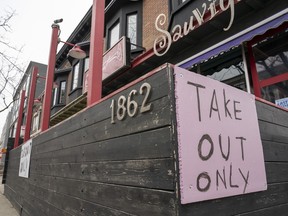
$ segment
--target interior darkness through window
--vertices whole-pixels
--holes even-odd
[[[213,57],[208,60],[194,65],[190,70],[219,81],[223,82],[227,84],[246,91],[245,73],[244,68],[243,60],[242,59],[241,46],[232,48],[228,51]]]

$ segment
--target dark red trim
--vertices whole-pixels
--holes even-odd
[[[285,73],[271,78],[270,78],[263,80],[260,81],[260,86],[261,88],[271,85],[287,80],[288,80],[288,72]]]
[[[16,133],[14,143],[14,148],[18,147],[19,146],[19,142],[21,130],[21,127],[23,118],[23,114],[25,98],[25,90],[22,90],[20,101],[18,116],[16,131]]]
[[[132,67],[132,69],[137,66],[141,64],[145,61],[154,56],[155,54],[153,48],[149,50],[144,53],[133,60],[130,70]]]
[[[270,37],[278,33],[287,29],[288,27],[288,22],[283,23],[281,26],[280,26],[277,28],[268,30],[267,32],[261,35],[258,35],[253,38],[249,43],[252,45],[253,45],[267,38],[268,37]]]
[[[90,42],[90,55],[88,78],[87,102],[88,107],[97,101],[101,99],[102,95],[102,76],[103,54],[103,41],[104,33],[105,1],[103,0],[93,0],[92,17],[91,31]]]
[[[287,109],[283,107],[278,106],[275,104],[271,102],[261,98],[257,97],[254,98],[258,101],[274,107],[286,112],[288,112],[288,109]]]
[[[25,128],[24,141],[25,142],[30,139],[31,126],[33,110],[33,106],[35,97],[36,86],[37,80],[38,71],[38,67],[34,66],[33,69],[32,73],[31,84],[29,94],[27,110],[26,124]]]
[[[56,59],[57,46],[58,42],[58,37],[59,27],[57,24],[53,24],[52,27],[52,32],[50,50],[49,59],[46,76],[45,92],[44,96],[42,112],[41,130],[42,132],[48,129],[49,127],[50,120],[51,106],[52,95],[53,87],[54,76]]]

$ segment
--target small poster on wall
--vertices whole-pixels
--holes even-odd
[[[179,160],[180,184],[181,204],[184,204],[208,200],[266,190],[267,184],[262,145],[259,128],[254,94],[252,95],[222,83],[175,66],[175,88],[176,106]]]
[[[19,177],[29,178],[30,160],[31,156],[32,144],[32,139],[31,139],[26,142],[27,143],[22,144],[21,149],[20,161],[19,172]]]

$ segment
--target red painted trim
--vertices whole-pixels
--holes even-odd
[[[35,66],[33,67],[32,76],[30,90],[29,94],[27,110],[26,124],[25,128],[24,141],[25,142],[30,139],[31,126],[33,110],[33,106],[35,97],[36,86],[37,80],[38,71],[38,67]]]
[[[20,101],[18,116],[16,132],[14,143],[14,148],[18,147],[19,145],[19,143],[21,128],[23,116],[24,105],[25,99],[25,90],[22,90]]]
[[[132,63],[131,67],[132,69],[137,66],[141,64],[145,61],[154,56],[155,54],[153,48],[152,48],[141,55],[135,58]]]
[[[59,25],[53,23],[52,28],[52,32],[50,50],[49,59],[46,76],[45,92],[44,96],[42,112],[41,123],[41,130],[42,132],[48,129],[49,127],[51,108],[51,103],[53,87],[54,73],[55,69],[56,57],[57,48],[58,40]]]
[[[88,107],[94,103],[102,98],[102,76],[103,54],[103,41],[104,33],[105,1],[103,0],[93,0],[92,17],[91,29],[90,44],[90,55],[88,78],[87,104]]]
[[[261,98],[257,97],[255,97],[256,100],[266,104],[274,107],[284,111],[287,112],[288,112],[288,109],[287,109],[283,107],[278,106],[275,104],[271,102]]]
[[[270,78],[263,80],[260,81],[260,86],[261,88],[271,85],[287,80],[288,80],[288,72],[285,73],[271,78]]]
[[[277,28],[268,30],[267,32],[262,35],[258,35],[253,38],[249,43],[252,45],[257,43],[267,38],[268,37],[270,37],[278,33],[287,29],[288,27],[288,22],[283,23],[282,25]]]
[[[254,58],[252,45],[249,42],[247,45],[248,52],[248,56],[250,64],[252,79],[253,83],[254,95],[257,97],[261,97],[261,92],[260,88],[259,79],[256,66],[255,58]]]

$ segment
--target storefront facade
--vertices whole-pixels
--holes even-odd
[[[236,87],[254,94],[258,97],[278,105],[280,104],[284,107],[288,89],[287,83],[288,77],[288,67],[287,63],[288,53],[287,41],[288,37],[287,32],[287,24],[288,18],[287,1],[220,1],[184,1],[179,4],[172,4],[168,31],[161,29],[160,21],[164,16],[159,15],[159,19],[155,21],[155,25],[163,35],[168,35],[169,43],[168,40],[164,49],[154,48],[154,52],[162,58],[167,55],[169,60],[183,68],[212,78]],[[170,56],[172,52],[177,52],[176,58]]]
[[[86,108],[85,82],[89,68],[84,67],[89,59],[78,60],[67,58],[68,47],[63,47],[58,54],[56,67],[53,110],[60,104],[64,107],[52,114],[50,128],[31,140],[29,158],[22,157],[22,146],[11,151],[4,194],[13,204],[19,213],[30,215],[155,215],[163,216],[221,215],[285,215],[288,209],[288,174],[288,146],[288,111],[273,103],[285,102],[287,86],[287,2],[283,0],[275,1],[241,0],[198,1],[186,0],[168,2],[143,0],[142,8],[139,12],[142,16],[142,39],[143,53],[132,57],[129,67],[112,77],[103,80],[102,98],[90,107]],[[106,12],[115,7],[106,27],[105,46],[111,46],[115,41],[114,32],[126,32],[122,28],[125,11],[130,24],[135,25],[135,13],[130,14],[127,4],[132,3],[126,0],[122,11],[120,1],[106,1]],[[68,42],[79,43],[89,54],[89,12],[69,38]],[[22,162],[29,161],[25,169],[26,177],[18,175]],[[161,2],[169,9],[167,13],[159,6]],[[235,88],[219,83],[204,76],[229,84]],[[141,34],[131,40],[141,40]],[[203,197],[198,198],[194,190]]]

